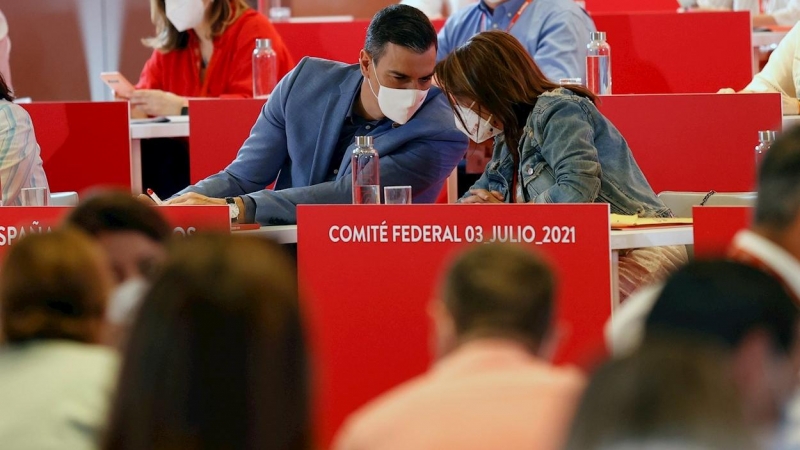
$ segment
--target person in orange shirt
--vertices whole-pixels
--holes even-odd
[[[154,52],[145,65],[130,101],[134,109],[134,115],[180,115],[188,105],[188,97],[252,97],[252,53],[257,38],[269,38],[277,57],[277,79],[282,78],[294,65],[294,61],[277,32],[265,16],[249,7],[245,0],[151,0],[151,16],[156,29],[156,36],[143,40],[145,45],[154,48]]]
[[[434,322],[431,342],[436,344],[437,361],[429,371],[385,393],[350,416],[335,439],[333,450],[431,450],[448,449],[559,450],[565,442],[572,418],[585,385],[585,377],[574,366],[553,366],[550,361],[557,339],[554,311],[555,282],[551,271],[542,258],[526,249],[512,244],[491,244],[472,247],[457,258],[444,276],[441,298],[432,303],[429,311]]]

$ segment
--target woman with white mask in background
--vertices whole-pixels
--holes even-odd
[[[516,38],[504,32],[488,31],[474,36],[435,66],[435,75],[440,87],[450,100],[457,126],[477,144],[495,137],[493,156],[481,177],[458,202],[467,203],[609,203],[611,213],[646,217],[670,217],[672,213],[653,192],[620,132],[595,107],[596,96],[582,86],[572,85],[560,87],[548,80]],[[620,255],[620,298],[624,299],[638,286],[664,275],[686,260],[685,248],[681,246],[636,249]]]
[[[130,99],[135,115],[180,115],[188,105],[189,97],[228,97],[251,98],[253,93],[252,72],[252,55],[256,39],[269,39],[277,56],[277,79],[283,77],[294,65],[294,61],[273,26],[265,16],[249,7],[245,0],[151,0],[151,17],[156,29],[156,36],[143,40],[145,45],[155,50],[145,65],[136,88]]]
[[[157,211],[124,192],[106,192],[88,198],[75,208],[65,220],[65,224],[79,229],[94,238],[105,253],[113,275],[115,284],[111,293],[106,313],[110,328],[106,342],[115,346],[124,340],[140,302],[149,287],[151,277],[166,256],[165,246],[171,235],[170,227]]]

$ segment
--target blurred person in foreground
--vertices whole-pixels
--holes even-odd
[[[566,450],[753,450],[757,448],[743,418],[741,402],[729,369],[730,358],[722,347],[707,342],[675,338],[652,341],[635,353],[606,363],[593,374],[582,398],[572,426]]]
[[[43,161],[41,157],[41,150],[36,140],[34,126],[28,113],[23,107],[13,103],[14,97],[9,86],[4,79],[4,75],[0,72],[0,176],[1,198],[3,206],[17,206],[21,205],[20,193],[22,188],[37,187],[50,188],[43,167]]]
[[[104,254],[90,238],[76,230],[64,229],[45,234],[28,234],[10,247],[0,275],[0,318],[3,344],[0,348],[0,448],[26,450],[62,449],[67,450],[88,450],[97,448],[106,419],[118,366],[116,352],[99,345],[104,332],[106,303],[112,281]]]
[[[143,296],[157,267],[166,257],[165,246],[171,235],[171,229],[165,220],[156,209],[140,202],[127,193],[119,191],[99,192],[81,202],[65,219],[65,223],[80,229],[92,236],[104,251],[114,277],[115,286],[109,301],[108,318],[110,323],[111,343],[115,343],[124,337],[125,329],[130,325]]]
[[[428,372],[397,387],[373,401],[351,416],[340,431],[334,445],[335,450],[434,449],[485,449],[489,448],[541,450],[561,448],[578,398],[584,386],[584,378],[576,368],[554,367],[550,362],[554,342],[553,317],[555,284],[551,271],[541,259],[526,249],[509,244],[488,244],[473,247],[458,257],[446,273],[441,292],[442,298],[430,304],[439,359]]]
[[[797,387],[800,368],[800,314],[793,295],[777,277],[751,265],[728,261],[699,261],[690,263],[672,275],[667,281],[646,321],[644,351],[650,339],[674,336],[712,342],[724,347],[730,356],[729,371],[742,401],[742,416],[746,423],[755,433],[761,448],[773,448],[787,403]]]
[[[757,187],[758,194],[755,206],[755,211],[750,228],[737,232],[729,249],[729,254],[732,259],[760,268],[780,278],[790,290],[795,298],[800,298],[800,126],[781,134],[766,154],[759,168]],[[642,337],[645,319],[653,306],[663,285],[658,283],[644,289],[624,302],[607,323],[605,331],[608,347],[618,354],[630,351],[640,344]]]
[[[450,101],[457,126],[477,144],[494,138],[493,155],[482,176],[459,201],[463,204],[486,203],[527,203],[532,205],[544,203],[608,203],[612,213],[645,217],[669,217],[673,214],[654,193],[622,135],[595,105],[597,97],[582,86],[572,85],[561,87],[547,80],[534,62],[514,36],[498,31],[489,31],[474,36],[437,65],[435,72],[439,85]],[[620,254],[619,269],[620,298],[624,299],[640,285],[662,277],[687,260],[684,246],[633,249]]]
[[[310,444],[306,355],[298,305],[298,290],[294,267],[279,245],[261,238],[225,235],[199,234],[171,242],[167,259],[142,304],[128,340],[116,398],[103,448],[113,450],[186,449],[273,450],[307,449]]]

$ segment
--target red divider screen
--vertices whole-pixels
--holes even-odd
[[[426,312],[427,305],[436,295],[441,272],[454,253],[473,243],[489,241],[498,230],[504,235],[510,230],[513,238],[542,253],[551,262],[559,282],[556,317],[565,337],[557,353],[557,362],[582,362],[604,351],[602,328],[610,314],[611,300],[608,204],[581,205],[404,205],[400,206],[334,205],[302,205],[298,207],[298,263],[300,284],[305,290],[304,305],[315,369],[315,418],[320,448],[327,448],[335,432],[347,415],[382,392],[426,370],[429,365],[430,320]],[[425,227],[441,226],[439,235],[421,235]],[[365,229],[368,237],[353,238]],[[385,226],[385,235],[380,234],[381,226]]]
[[[679,6],[676,0],[585,0],[585,8],[590,14],[601,13],[608,13],[651,12],[655,11],[662,12],[675,12]]]
[[[37,140],[41,148],[41,153],[51,192],[66,191],[76,191],[80,193],[88,188],[99,186],[112,186],[130,191],[131,181],[130,156],[129,108],[127,102],[80,102],[52,103],[47,102],[20,105],[27,110],[32,119]]]
[[[780,98],[778,94],[692,94],[688,95],[647,95],[603,96],[598,106],[601,111],[620,131],[630,146],[638,163],[656,193],[667,190],[737,192],[754,190],[756,174],[754,146],[758,143],[758,130],[780,130],[782,121]]]
[[[321,58],[349,63],[356,63],[365,40],[369,20],[359,19],[354,21],[342,22],[322,22],[300,23],[277,22],[273,24],[296,61],[300,61],[303,57],[308,56]],[[433,20],[433,24],[437,31],[443,26],[445,20]]]
[[[751,24],[748,12],[682,13],[591,14],[598,30],[607,32],[607,39],[612,49],[613,94],[676,93],[715,93],[721,88],[728,87],[739,90],[745,87],[752,78]],[[603,3],[610,0],[596,0]]]
[[[693,213],[694,252],[696,258],[705,259],[724,257],[726,254],[734,236],[739,230],[747,228],[750,224],[753,208],[748,206],[694,206]]]
[[[190,131],[189,143],[190,153],[190,182],[194,184],[201,180],[222,170],[233,161],[256,121],[265,103],[265,99],[200,99],[190,101],[190,119],[189,123]]]

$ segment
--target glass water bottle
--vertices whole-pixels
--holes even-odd
[[[256,46],[253,52],[252,62],[253,78],[253,94],[254,98],[261,98],[265,99],[271,94],[277,83],[277,58],[276,54],[272,49],[270,39],[256,39]]]
[[[380,204],[380,188],[379,165],[379,157],[378,152],[374,149],[372,136],[356,136],[356,147],[352,153],[351,165],[352,169],[352,188],[353,204]]]
[[[587,88],[594,93],[598,95],[610,95],[612,91],[611,66],[611,49],[609,45],[606,41],[606,32],[591,32],[591,41],[587,46],[586,72],[587,80]]]

